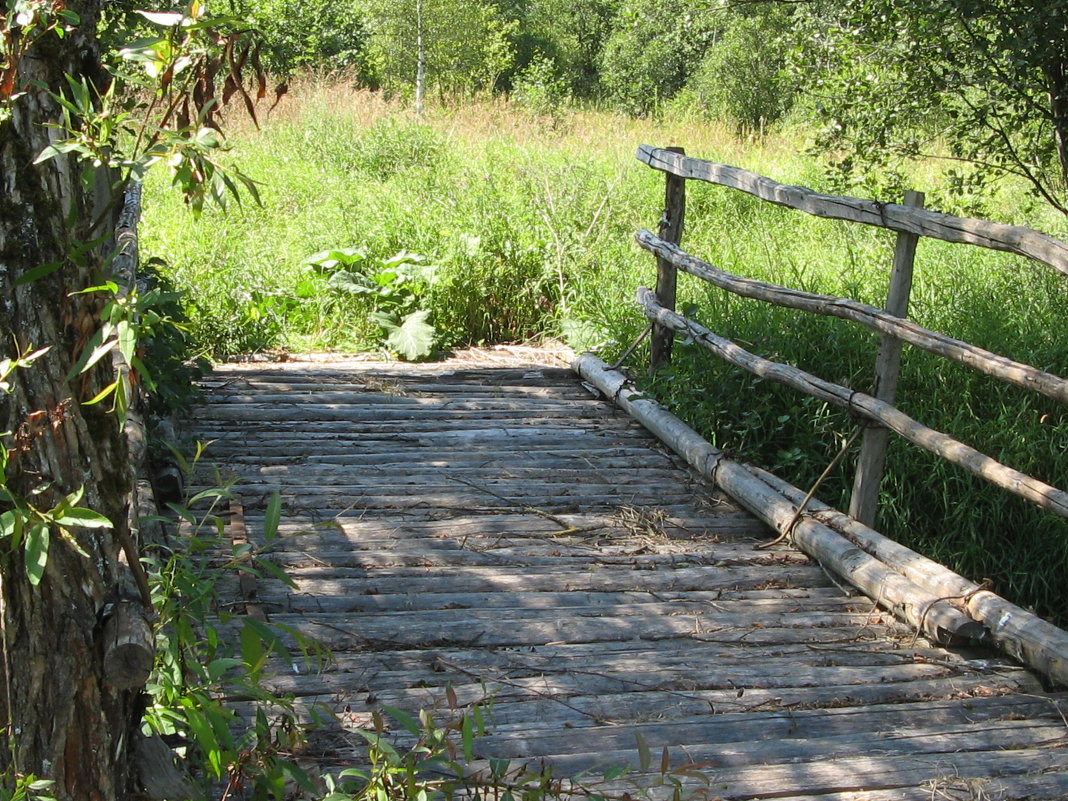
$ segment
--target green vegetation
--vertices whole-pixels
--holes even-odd
[[[191,338],[216,356],[268,348],[402,351],[372,315],[404,284],[392,279],[371,289],[379,265],[401,251],[419,252],[435,270],[422,272],[411,292],[384,304],[427,311],[438,353],[456,345],[561,336],[578,348],[598,346],[611,358],[620,353],[645,325],[632,303],[635,286],[653,283],[652,258],[631,243],[637,227],[655,228],[662,202],[663,178],[634,160],[635,144],[685,144],[691,154],[743,165],[786,182],[829,188],[819,160],[804,156],[800,135],[739,140],[730,129],[706,123],[640,121],[606,113],[563,110],[555,118],[492,101],[433,110],[421,124],[379,97],[334,83],[301,84],[258,133],[249,131],[234,139],[234,156],[251,175],[264,176],[263,206],[246,205],[223,215],[207,209],[198,222],[174,197],[153,184],[149,192],[143,246],[168,264],[165,272],[187,295]],[[956,470],[895,442],[891,454],[880,528],[977,579],[990,575],[997,587],[1040,613],[1064,621],[1068,616],[1060,579],[1068,568],[1068,528]],[[893,246],[889,233],[809,218],[720,187],[690,184],[686,248],[730,271],[881,304]],[[914,293],[913,316],[925,325],[1062,374],[1068,372],[1068,348],[1062,338],[1068,287],[1054,271],[992,251],[923,241]],[[775,469],[799,486],[808,486],[851,434],[853,422],[822,404],[716,364],[683,343],[676,348],[677,362],[651,389],[724,448]],[[907,352],[900,404],[913,416],[1055,484],[1068,472],[1060,441],[1068,425],[1063,409],[921,353]],[[835,380],[865,388],[871,381],[875,339],[860,329],[728,297],[683,279],[679,305],[694,304],[698,320],[749,347]],[[928,167],[912,176],[913,185],[928,190],[928,206],[959,210],[960,200],[947,176]],[[1033,223],[1055,234],[1064,225],[1054,212],[1014,205],[1016,192],[986,198],[1007,221],[1030,211]],[[843,468],[821,494],[828,501],[845,506],[849,468]],[[322,261],[336,251],[358,264],[358,288],[335,276],[352,269]]]

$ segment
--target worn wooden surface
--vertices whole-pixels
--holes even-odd
[[[680,783],[709,797],[889,801],[1068,797],[1068,696],[1045,693],[1037,678],[994,652],[954,652],[934,647],[870,603],[835,586],[818,567],[792,549],[753,550],[770,535],[763,527],[685,470],[640,427],[590,394],[568,370],[533,366],[488,369],[456,364],[409,366],[343,363],[231,365],[219,369],[206,381],[207,400],[189,423],[189,434],[211,443],[206,467],[240,479],[241,515],[232,535],[260,542],[266,500],[276,488],[284,497],[283,540],[274,557],[298,583],[295,590],[262,578],[253,589],[233,580],[232,603],[319,638],[335,657],[318,671],[277,662],[273,686],[336,716],[330,730],[312,737],[311,745],[325,770],[357,762],[362,741],[350,731],[369,725],[375,707],[432,708],[445,720],[473,702],[492,699],[493,731],[475,742],[476,770],[490,759],[549,761],[559,777],[622,763],[639,768],[646,746],[653,755],[646,784],[655,782],[665,747],[672,770],[690,761],[702,763],[701,777],[679,774]],[[670,788],[653,787],[650,796],[670,796]]]
[[[657,256],[658,262],[667,261],[684,271],[731,293],[806,312],[852,321],[884,335],[893,337],[1001,380],[1045,395],[1068,404],[1068,382],[1064,378],[986,350],[970,343],[930,330],[890,312],[856,300],[798,290],[735,275],[691,255],[645,230],[639,230],[635,238],[639,245]]]
[[[687,179],[696,179],[737,189],[769,202],[824,218],[850,221],[957,243],[964,243],[1022,255],[1049,266],[1068,275],[1068,244],[1029,228],[977,219],[957,217],[935,211],[866,199],[821,194],[805,187],[782,184],[771,179],[733,166],[689,157],[663,149],[641,144],[637,152],[637,159],[655,169]]]

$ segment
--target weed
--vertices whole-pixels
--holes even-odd
[[[317,654],[314,643],[294,631],[247,616],[232,615],[220,603],[219,585],[230,574],[242,572],[273,577],[291,584],[288,578],[248,543],[236,543],[228,548],[223,545],[225,522],[219,507],[232,496],[231,487],[221,482],[170,506],[181,531],[171,547],[158,546],[155,555],[146,558],[157,621],[156,664],[146,690],[151,700],[144,716],[146,732],[178,744],[186,765],[194,767],[205,794],[211,787],[223,787],[221,798],[231,798],[237,790],[248,789],[253,799],[282,799],[286,779],[311,792],[315,786],[293,757],[305,734],[296,719],[292,698],[278,696],[264,688],[269,659],[276,655],[289,665],[294,661],[282,637],[294,639],[307,661]],[[269,549],[276,538],[281,505],[277,493],[270,500],[264,517],[264,550]],[[250,700],[254,709],[253,720],[241,720],[225,701],[226,695]],[[183,471],[191,474],[204,450],[199,444],[191,462],[176,454]]]

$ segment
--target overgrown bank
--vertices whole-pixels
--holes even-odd
[[[635,286],[653,282],[653,260],[631,244],[636,227],[655,228],[662,199],[662,179],[632,158],[637,143],[683,144],[691,154],[746,166],[787,182],[821,186],[820,165],[801,156],[799,139],[747,143],[709,125],[660,125],[587,112],[540,118],[494,102],[434,113],[421,125],[374,95],[312,85],[265,123],[263,131],[236,139],[235,155],[246,171],[264,181],[264,208],[247,206],[194,221],[171,196],[152,191],[146,214],[145,246],[189,294],[192,332],[215,355],[271,348],[380,349],[390,332],[373,313],[427,312],[439,347],[560,334],[577,347],[600,346],[612,359],[645,324],[631,302]],[[1068,527],[895,442],[880,528],[974,578],[992,577],[1001,592],[1064,624],[1068,606],[1060,590],[1068,567]],[[881,303],[893,241],[886,234],[802,217],[719,187],[695,187],[690,196],[686,247],[725,268],[799,287]],[[1068,370],[1068,349],[1061,336],[1068,292],[1062,278],[1036,265],[974,248],[922,243],[912,313],[923,324],[1064,375]],[[676,367],[651,388],[721,446],[770,467],[802,487],[811,483],[853,430],[853,422],[819,403],[735,373],[680,345]],[[912,415],[1054,484],[1065,484],[1065,415],[1052,402],[1031,398],[928,356],[909,352],[905,364],[900,403]],[[870,382],[875,340],[858,329],[725,298],[684,281],[680,303],[695,303],[702,323],[759,351],[862,389]],[[383,262],[403,250],[424,256],[416,276],[383,269]],[[945,206],[948,196],[934,173],[914,177],[917,188],[929,191],[929,207]],[[311,255],[345,247],[355,252],[352,264],[302,264]],[[849,477],[843,469],[821,496],[842,506]],[[994,216],[1011,221],[1026,211],[1009,196]],[[1055,234],[1056,218],[1028,221]]]

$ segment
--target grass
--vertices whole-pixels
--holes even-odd
[[[798,133],[757,141],[739,141],[727,129],[685,122],[639,121],[582,109],[543,119],[495,100],[433,111],[421,124],[375,95],[351,91],[342,84],[308,83],[296,89],[258,131],[233,132],[233,158],[263,183],[263,208],[247,205],[194,220],[157,176],[147,195],[143,248],[166,262],[166,275],[188,291],[193,338],[213,356],[268,348],[365,350],[381,347],[366,298],[308,288],[300,263],[309,254],[329,248],[360,247],[377,259],[405,250],[422,254],[438,267],[435,282],[419,300],[431,313],[440,347],[556,336],[615,358],[645,325],[632,300],[635,286],[655,281],[654,260],[632,244],[635,228],[655,229],[663,199],[663,178],[633,158],[638,143],[681,144],[693,155],[736,164],[785,182],[832,189]],[[1068,623],[1068,523],[1038,511],[897,440],[891,446],[878,528],[975,579],[991,577],[1001,593],[1064,625]],[[686,249],[730,271],[813,291],[841,294],[882,305],[894,242],[888,232],[807,217],[727,189],[689,182]],[[1068,373],[1067,285],[1062,275],[1009,255],[924,240],[920,244],[911,313],[919,323],[1063,375]],[[674,366],[648,387],[721,447],[752,459],[804,488],[811,484],[854,429],[849,417],[793,390],[761,383],[680,342]],[[1056,404],[907,348],[898,398],[907,413],[1055,486],[1066,484],[1068,417]],[[751,349],[863,390],[871,383],[876,338],[861,328],[734,298],[683,277],[678,305],[694,304],[700,322]],[[1065,222],[1024,201],[1011,185],[1001,197],[955,199],[945,191],[936,166],[925,165],[912,176],[934,209],[982,200],[994,219],[1025,223],[1064,237]],[[847,506],[851,469],[846,463],[819,494],[839,507]],[[641,351],[630,363],[640,369]]]

